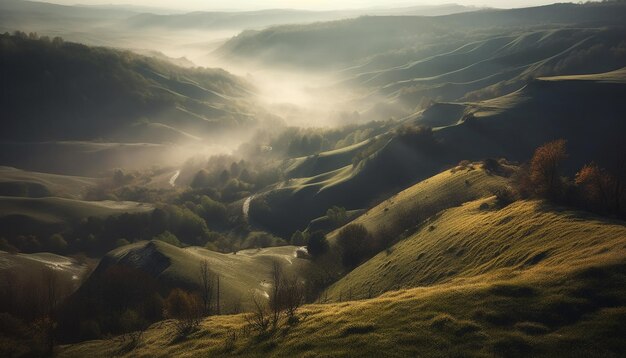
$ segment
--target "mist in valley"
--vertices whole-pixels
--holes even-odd
[[[233,3],[230,9],[209,9],[192,1],[174,5],[148,1],[129,4],[66,4],[2,0],[0,10],[0,357],[163,356],[478,356],[620,356],[624,354],[626,207],[625,116],[626,112],[626,7],[623,1],[553,4],[546,2],[436,4],[401,2],[391,5],[377,2]]]

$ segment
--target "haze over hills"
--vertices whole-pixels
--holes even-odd
[[[586,5],[560,4],[534,8],[503,10],[488,10],[437,17],[387,16],[364,17],[327,23],[276,27],[258,31],[245,32],[226,43],[217,51],[220,55],[237,58],[277,62],[281,64],[340,67],[357,59],[366,60],[370,56],[380,53],[400,49],[409,45],[422,45],[449,32],[470,33],[479,30],[511,29],[539,26],[562,26],[603,24],[604,25],[621,25],[625,5],[618,3],[602,4],[591,3]],[[287,46],[282,54],[274,46]],[[349,47],[342,47],[343,41],[348,41]],[[357,34],[367,34],[360,39]],[[335,34],[329,39],[329,33]]]
[[[626,167],[623,135],[626,131],[626,4],[620,0],[514,9],[483,9],[452,4],[311,11],[288,9],[189,12],[120,5],[74,6],[12,0],[0,2],[0,56],[0,357],[71,356],[394,356],[549,357],[556,356],[615,357],[624,356],[626,232]]]
[[[302,167],[311,167],[317,161],[333,162],[331,158],[336,157],[335,166],[325,166],[326,173],[291,170],[297,177],[273,190],[254,198],[250,217],[257,220],[254,200],[264,202],[258,206],[267,205],[282,218],[290,217],[289,223],[258,220],[273,230],[282,230],[281,234],[306,227],[307,222],[321,215],[333,204],[352,209],[359,209],[367,206],[378,197],[426,178],[465,159],[472,160],[489,157],[523,160],[531,155],[533,150],[542,143],[558,138],[567,139],[570,151],[576,159],[570,162],[568,170],[572,171],[619,146],[621,134],[626,130],[625,124],[621,119],[626,112],[626,108],[619,99],[626,95],[626,72],[622,69],[608,74],[546,78],[537,79],[526,87],[509,95],[482,102],[450,105],[459,107],[452,111],[440,111],[441,105],[434,105],[404,122],[418,124],[440,114],[437,129],[430,133],[393,133],[365,142],[359,151],[367,154],[358,162],[347,162],[340,160],[341,152],[323,153],[300,162]],[[308,202],[306,208],[300,208],[300,202]],[[382,177],[376,173],[388,173]],[[589,122],[590,115],[596,119]],[[521,137],[515,133],[525,133]],[[260,217],[268,217],[261,212]],[[598,144],[591,147],[590,142]]]

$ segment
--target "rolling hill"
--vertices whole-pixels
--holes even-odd
[[[62,197],[72,199],[82,199],[88,190],[96,186],[100,181],[94,178],[60,175],[45,173],[31,172],[10,167],[0,167],[0,196],[37,197],[44,197],[51,196]]]
[[[34,222],[53,223],[59,223],[86,218],[90,216],[99,217],[104,217],[127,212],[131,213],[138,212],[148,212],[152,210],[154,206],[147,204],[134,202],[114,201],[84,201],[52,197],[38,198],[0,197],[0,218],[5,220],[9,217],[30,217]]]
[[[487,158],[505,158],[515,161],[526,161],[538,146],[551,140],[562,138],[568,140],[568,151],[573,159],[566,163],[567,173],[572,174],[586,163],[604,158],[621,146],[620,135],[626,131],[626,124],[622,120],[626,108],[621,100],[626,94],[626,71],[622,69],[605,74],[543,78],[538,79],[516,92],[486,101],[447,104],[449,110],[443,110],[440,104],[407,118],[403,124],[419,125],[423,119],[427,126],[434,123],[439,126],[431,132],[403,133],[397,129],[362,145],[362,160],[350,164],[337,159],[334,167],[324,164],[325,173],[319,173],[312,164],[318,161],[328,163],[333,156],[340,158],[342,152],[321,153],[318,157],[296,162],[289,172],[304,176],[293,178],[270,191],[256,196],[251,205],[250,219],[286,236],[297,229],[304,229],[309,221],[321,216],[333,205],[342,206],[350,210],[366,208],[379,197],[386,197],[458,163],[463,160],[477,161]],[[275,221],[268,219],[267,210],[255,211],[255,200],[261,209],[266,205],[274,217],[289,218]],[[298,170],[298,165],[306,169]]]
[[[76,224],[90,217],[105,219],[109,217],[129,213],[149,213],[155,208],[151,205],[137,202],[119,201],[86,201],[56,197],[45,197],[37,198],[2,196],[0,200],[0,231],[4,237],[9,238],[16,237],[18,241],[22,235],[33,235],[46,238],[55,233],[61,232],[71,224]]]
[[[0,42],[3,67],[2,117],[3,121],[2,141],[31,141],[92,140],[97,138],[115,141],[123,132],[128,142],[176,143],[190,138],[184,132],[193,131],[196,136],[207,137],[217,135],[219,131],[255,121],[245,104],[250,98],[253,89],[248,83],[222,70],[196,69],[178,67],[164,61],[110,48],[92,47],[45,38],[35,39],[23,34],[17,36],[3,35]],[[162,125],[150,129],[157,134],[152,138],[146,138],[132,129],[138,121]],[[137,138],[128,138],[126,131],[137,134]]]
[[[432,44],[448,40],[448,35],[454,35],[458,39],[471,39],[476,32],[499,33],[533,27],[596,26],[600,24],[607,26],[619,26],[626,7],[618,2],[580,5],[568,4],[558,4],[532,8],[501,10],[487,10],[440,16],[369,16],[353,19],[304,25],[288,25],[272,27],[261,31],[245,31],[216,50],[216,54],[231,59],[252,62],[256,61],[300,67],[342,69],[368,62],[371,56],[383,53]]]
[[[297,247],[291,246],[244,250],[228,254],[211,251],[198,247],[179,248],[161,241],[154,240],[139,242],[118,248],[105,255],[91,275],[61,308],[63,320],[60,324],[62,337],[76,337],[84,335],[84,322],[95,322],[104,332],[117,333],[123,323],[123,315],[128,309],[143,313],[147,324],[163,317],[160,308],[152,312],[150,307],[162,307],[163,298],[174,288],[180,288],[191,291],[200,292],[202,285],[200,270],[201,265],[206,262],[213,282],[212,311],[223,314],[249,311],[255,307],[254,298],[264,303],[268,300],[271,287],[270,274],[275,262],[280,265],[285,275],[302,280],[305,274],[316,270],[309,260],[298,258],[296,253]]]
[[[255,11],[223,12],[207,12],[199,11],[181,14],[169,14],[161,15],[149,13],[145,13],[129,17],[125,22],[127,26],[138,29],[155,28],[163,28],[172,30],[189,29],[237,30],[256,29],[285,24],[296,24],[320,22],[367,15],[371,16],[382,15],[415,15],[428,16],[443,15],[473,11],[478,9],[454,4],[443,4],[445,5],[418,6],[398,8],[393,7],[389,8],[322,11],[314,11],[287,9],[274,9]]]
[[[113,250],[103,258],[86,285],[98,285],[98,281],[103,273],[115,266],[129,266],[149,273],[166,287],[180,287],[194,289],[200,288],[199,266],[203,261],[208,262],[210,270],[215,274],[220,276],[221,288],[221,298],[224,313],[234,310],[247,310],[252,309],[251,292],[256,292],[266,297],[271,267],[274,260],[282,264],[287,274],[300,276],[309,265],[309,261],[296,257],[297,247],[291,246],[243,250],[234,253],[224,254],[197,247],[179,248],[163,242],[154,240],[147,242],[141,242]]]
[[[63,347],[60,356],[105,356],[117,352],[127,356],[144,355],[164,356],[183,351],[193,355],[287,356],[304,355],[344,357],[367,354],[375,350],[382,356],[420,356],[447,357],[451,355],[511,357],[568,355],[574,350],[587,357],[618,356],[625,348],[619,332],[625,323],[626,293],[623,288],[625,280],[626,231],[623,224],[553,207],[544,203],[531,201],[517,202],[503,208],[494,207],[491,199],[481,199],[444,212],[432,222],[433,230],[424,230],[396,246],[391,254],[383,253],[354,271],[353,301],[303,306],[299,323],[282,326],[276,333],[256,337],[247,335],[243,315],[210,317],[203,322],[199,330],[182,341],[172,343],[173,322],[168,321],[151,326],[132,350],[124,352],[122,343],[111,340],[87,342]],[[376,287],[396,290],[371,299],[361,299],[368,290],[356,282],[366,283],[368,278]],[[330,288],[336,300],[339,292]],[[414,285],[422,286],[417,288],[401,288]]]
[[[89,272],[89,266],[85,263],[80,263],[74,259],[50,253],[20,254],[11,254],[0,250],[0,274],[7,283],[9,277],[14,280],[13,284],[19,282],[32,281],[37,280],[45,269],[51,269],[56,272],[63,288],[68,290],[64,293],[68,294],[78,289],[82,281]]]

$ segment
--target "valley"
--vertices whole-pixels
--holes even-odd
[[[452,4],[320,9],[181,10],[137,5],[67,5],[19,0],[0,2],[0,357],[264,356],[619,357],[626,353],[626,341],[620,336],[626,323],[626,161],[626,101],[626,4],[621,1],[552,4],[504,9]]]

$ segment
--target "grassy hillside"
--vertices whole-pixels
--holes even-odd
[[[53,197],[39,198],[0,197],[0,218],[5,219],[9,217],[27,217],[31,219],[35,222],[52,223],[57,223],[73,221],[91,216],[98,217],[103,217],[127,212],[131,213],[148,212],[153,209],[152,205],[134,202],[102,201],[83,201]]]
[[[350,210],[366,208],[378,198],[386,197],[458,163],[463,160],[477,161],[487,158],[505,158],[518,161],[526,161],[537,147],[551,140],[562,138],[567,140],[568,151],[572,159],[566,162],[566,172],[572,174],[586,163],[608,157],[621,147],[620,134],[626,131],[626,125],[621,119],[626,111],[626,107],[621,100],[626,94],[625,70],[595,75],[557,77],[550,79],[540,78],[514,93],[483,102],[447,104],[450,110],[443,110],[439,105],[408,118],[401,124],[408,125],[440,124],[433,132],[397,129],[364,144],[351,165],[340,159],[342,151],[298,161],[292,169],[293,178],[274,189],[255,198],[254,202],[264,200],[272,214],[267,220],[267,212],[254,210],[255,206],[251,206],[250,218],[286,236],[305,227],[309,221],[323,215],[327,209],[335,205],[344,207]],[[272,222],[271,217],[287,218]],[[323,168],[328,171],[322,173],[316,168]],[[345,148],[347,153],[355,148]]]
[[[467,203],[460,207],[451,209],[432,219],[414,235],[391,248],[388,252],[381,253],[348,274],[328,289],[328,299],[337,300],[351,291],[354,299],[362,298],[399,288],[408,287],[431,286],[447,282],[458,282],[482,275],[491,275],[495,277],[511,277],[527,271],[559,269],[561,265],[575,267],[589,261],[597,260],[603,253],[623,251],[626,238],[626,228],[622,222],[607,222],[586,214],[551,208],[541,202],[518,202],[501,209],[491,200],[486,199]]]
[[[472,202],[444,213],[433,222],[433,230],[426,229],[396,247],[389,258],[397,270],[389,270],[387,277],[371,270],[376,285],[402,278],[394,274],[406,267],[406,285],[420,284],[429,286],[393,291],[373,299],[318,305],[307,305],[300,310],[301,321],[291,326],[286,324],[273,334],[258,337],[246,335],[244,318],[240,316],[213,317],[204,321],[199,331],[180,341],[174,341],[173,323],[168,321],[154,325],[145,333],[135,349],[122,355],[132,356],[165,356],[184,352],[189,355],[292,356],[322,356],[343,357],[368,355],[375,351],[379,356],[425,356],[440,357],[459,356],[488,357],[555,356],[576,354],[586,357],[617,357],[626,348],[620,333],[626,325],[626,227],[620,222],[613,222],[576,212],[564,211],[539,202],[518,202],[504,208],[495,208],[490,199]],[[67,357],[110,355],[121,350],[122,344],[111,339],[62,347],[60,355]]]
[[[486,171],[479,162],[466,167],[445,171],[406,189],[370,209],[351,222],[364,225],[368,230],[373,232],[385,226],[401,227],[402,231],[411,227],[403,227],[402,217],[406,215],[419,217],[423,220],[445,209],[457,206],[469,201],[484,197],[492,196],[494,192],[506,188],[509,184],[509,179],[503,176]],[[329,241],[333,243],[339,230],[336,230],[328,235]]]
[[[35,197],[52,196],[63,197],[73,199],[82,199],[88,190],[99,183],[98,179],[85,177],[69,176],[35,172],[31,172],[9,167],[0,167],[0,196],[14,196]]]
[[[240,309],[251,309],[252,291],[265,296],[268,289],[269,280],[272,263],[276,261],[282,264],[286,273],[290,275],[301,275],[309,265],[309,261],[295,257],[297,247],[290,246],[243,250],[229,254],[220,253],[197,247],[179,248],[160,241],[144,241],[113,250],[102,259],[101,263],[85,285],[97,285],[102,274],[114,266],[127,265],[149,273],[166,287],[182,287],[192,289],[200,287],[199,267],[206,260],[211,271],[215,274],[220,276],[221,288],[221,302],[223,312],[230,312]]]

